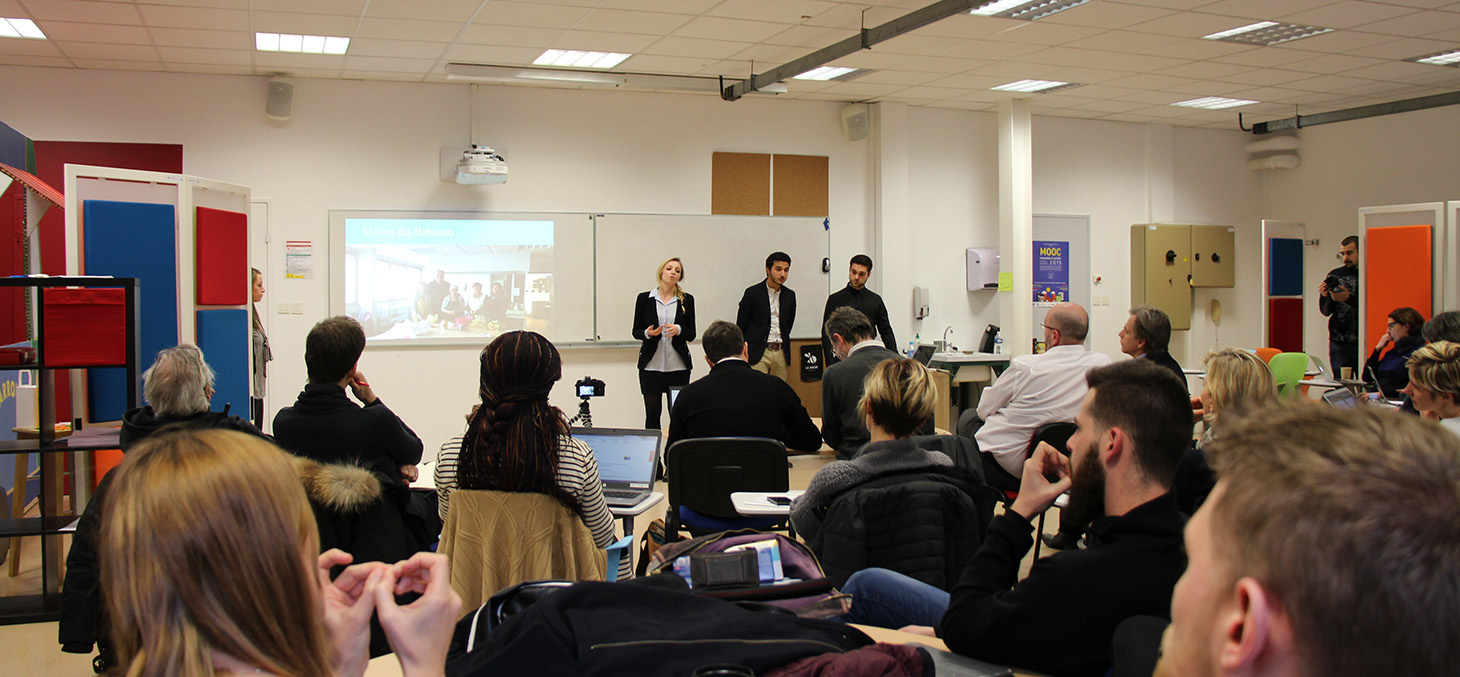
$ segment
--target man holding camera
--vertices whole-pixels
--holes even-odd
[[[1319,287],[1321,313],[1329,318],[1330,364],[1334,374],[1340,374],[1343,367],[1347,367],[1354,371],[1358,371],[1358,316],[1359,312],[1358,289],[1358,237],[1349,235],[1342,242],[1338,258],[1342,261],[1342,265],[1330,271]]]

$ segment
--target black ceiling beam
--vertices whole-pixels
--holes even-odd
[[[734,101],[749,93],[757,91],[766,86],[801,74],[853,53],[956,14],[967,12],[975,6],[985,4],[985,0],[940,0],[940,1],[875,27],[862,29],[859,34],[848,38],[794,60],[772,70],[758,74],[724,88],[721,95],[724,100]]]
[[[1310,115],[1295,115],[1294,117],[1253,124],[1252,134],[1261,135],[1283,130],[1298,129],[1325,124],[1460,104],[1460,92],[1447,93],[1328,112]]]

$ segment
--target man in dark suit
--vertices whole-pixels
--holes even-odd
[[[834,309],[824,326],[824,334],[830,337],[833,352],[840,360],[825,371],[822,381],[822,435],[828,445],[836,449],[839,458],[847,459],[870,440],[870,436],[857,405],[863,396],[865,376],[881,361],[899,358],[898,354],[884,347],[876,338],[876,332],[867,316],[850,306]]]
[[[897,343],[891,327],[885,304],[879,295],[865,287],[873,265],[872,259],[864,254],[859,254],[851,258],[849,270],[849,282],[845,288],[832,294],[828,297],[823,316],[823,325],[829,320],[834,310],[841,307],[851,307],[861,312],[875,327],[886,350],[897,352]],[[823,334],[823,352],[827,366],[833,365],[840,359],[835,356],[829,336]]]
[[[1169,353],[1169,344],[1171,329],[1169,317],[1164,311],[1148,305],[1140,305],[1130,309],[1130,317],[1118,335],[1122,352],[1134,358],[1149,360],[1171,371],[1184,383],[1186,378],[1181,366]]]
[[[794,390],[783,380],[753,370],[748,362],[748,349],[740,329],[727,321],[715,321],[701,336],[710,370],[707,375],[683,388],[671,410],[668,445],[683,439],[726,436],[771,438],[782,441],[788,449],[814,453],[821,447],[821,436]]]
[[[786,380],[790,358],[790,336],[796,313],[796,296],[793,290],[785,286],[791,263],[788,253],[776,251],[766,258],[766,279],[746,289],[739,305],[736,324],[744,335],[748,350],[748,361],[754,370]]]

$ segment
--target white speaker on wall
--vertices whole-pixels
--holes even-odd
[[[868,107],[863,104],[852,104],[842,108],[840,114],[842,131],[847,141],[859,141],[867,137],[869,129]]]
[[[265,113],[269,119],[281,121],[288,120],[292,114],[292,102],[295,86],[291,79],[283,77],[272,77],[268,82]]]

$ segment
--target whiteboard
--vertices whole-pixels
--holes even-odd
[[[819,339],[822,313],[830,290],[830,276],[823,272],[823,260],[829,256],[830,235],[821,217],[796,217],[608,214],[596,216],[596,321],[598,341],[613,343],[631,340],[635,297],[656,286],[656,270],[669,257],[680,257],[684,268],[683,290],[696,298],[697,331],[702,333],[717,318],[734,323],[744,288],[765,280],[765,258],[774,251],[789,253],[793,263],[786,285],[796,292],[798,311],[791,338]]]

